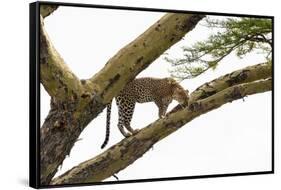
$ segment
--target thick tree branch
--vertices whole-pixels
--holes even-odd
[[[272,82],[270,77],[269,79],[235,85],[225,89],[205,99],[197,101],[189,106],[189,109],[183,109],[177,112],[169,114],[167,117],[157,120],[153,123],[142,129],[136,134],[128,138],[124,139],[101,154],[76,166],[68,171],[64,174],[54,179],[51,184],[69,184],[82,183],[99,182],[111,176],[130,165],[139,158],[146,152],[156,143],[167,136],[171,134],[195,118],[212,110],[216,109],[225,104],[249,95],[266,92],[272,90]]]
[[[265,62],[267,63],[263,63],[251,66],[246,67],[242,69],[236,70],[229,74],[227,74],[216,79],[206,83],[199,87],[191,94],[190,103],[191,103],[199,99],[202,99],[214,94],[224,89],[237,84],[245,83],[250,82],[261,79],[264,79],[272,76],[272,67],[271,63]]]
[[[178,41],[189,31],[193,29],[196,25],[204,16],[200,15],[180,14],[167,14],[138,38],[121,50],[112,58],[108,62],[103,69],[89,80],[81,81],[73,74],[56,51],[49,40],[43,26],[43,22],[41,20],[41,42],[40,53],[41,81],[45,88],[52,97],[51,105],[51,109],[40,131],[40,148],[41,184],[46,185],[50,183],[58,168],[69,153],[80,134],[87,125],[93,119],[103,110],[105,106],[125,85],[150,64],[167,49]]]
[[[73,99],[78,96],[82,93],[82,86],[80,81],[65,63],[61,57],[52,44],[44,28],[44,25],[42,17],[40,19],[40,59],[40,76],[41,82],[46,90],[50,96],[61,100],[68,99]]]

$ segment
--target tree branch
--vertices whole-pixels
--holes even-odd
[[[222,76],[218,78],[204,84],[199,87],[190,94],[189,104],[191,104],[196,101],[202,99],[206,98],[217,93],[218,92],[223,90],[231,86],[239,84],[251,82],[272,77],[272,67],[271,62],[264,62],[266,63],[262,63],[246,67],[245,68],[234,71],[233,72]],[[173,113],[182,109],[182,106],[178,105],[170,111]]]
[[[40,79],[45,89],[51,97],[54,97],[61,100],[68,99],[73,99],[81,94],[83,90],[80,81],[65,63],[61,57],[52,44],[44,28],[43,18],[41,16],[40,21]]]
[[[251,66],[246,67],[242,69],[237,70],[225,75],[206,83],[197,88],[194,92],[191,93],[190,102],[191,103],[199,99],[203,99],[220,91],[231,86],[243,83],[251,82],[257,80],[264,79],[272,76],[272,68],[271,63],[265,62],[267,63],[263,63]]]
[[[142,129],[136,134],[128,138],[124,139],[101,154],[76,166],[68,171],[64,174],[54,179],[51,184],[55,185],[62,184],[88,183],[93,182],[99,182],[119,172],[131,164],[139,158],[146,152],[156,143],[167,136],[171,134],[195,118],[212,110],[216,109],[225,104],[244,97],[245,96],[270,91],[272,88],[272,82],[270,77],[269,79],[235,85],[225,89],[209,97],[194,103],[189,106],[189,109],[183,109],[175,113],[168,114],[165,118],[156,120],[155,122]]]
[[[255,42],[268,43],[272,49],[272,43],[269,38],[268,40],[263,34],[256,34],[258,35],[254,36],[250,39],[248,40]]]

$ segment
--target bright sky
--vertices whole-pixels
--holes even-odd
[[[120,180],[183,176],[245,172],[271,170],[271,92],[245,97],[245,102],[240,100],[227,104],[220,108],[197,118],[185,125],[184,127],[155,145],[152,149],[130,166],[117,174]],[[55,47],[75,74],[81,79],[89,78],[101,69],[107,61],[121,48],[133,40],[164,15],[164,13],[159,13],[136,11],[113,10],[70,7],[61,7],[45,20],[45,27]],[[80,136],[82,140],[77,142],[71,151],[70,156],[64,161],[63,166],[57,175],[61,174],[76,165],[97,155],[102,152],[100,148],[105,136],[105,126],[106,120],[105,111],[93,120]],[[232,55],[224,59],[215,71],[209,71],[194,79],[184,81],[180,84],[191,91],[206,82],[240,68],[259,63],[263,61],[262,55],[252,54],[243,59],[239,59]],[[142,128],[157,119],[158,111],[153,102],[144,104],[137,104],[131,125],[135,128]],[[189,45],[208,36],[213,31],[202,26],[198,25],[193,31],[187,34],[185,38],[166,51],[170,57],[180,56],[182,52],[180,48],[184,45]],[[138,76],[168,77],[170,65],[163,60],[163,55]],[[115,102],[113,102],[111,118],[111,134],[109,143],[106,148],[118,142],[123,138],[117,127],[118,114]],[[48,114],[50,98],[41,85],[41,124]],[[169,107],[169,111],[177,103],[173,102]],[[107,180],[115,180],[114,177]]]

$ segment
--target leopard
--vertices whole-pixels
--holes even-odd
[[[130,125],[134,111],[136,103],[154,102],[158,108],[158,118],[164,118],[166,114],[168,107],[172,100],[176,100],[181,106],[187,107],[189,98],[189,91],[184,89],[176,80],[170,77],[162,78],[145,77],[143,78],[138,78],[133,80],[126,85],[115,98],[118,110],[118,122],[117,126],[124,137],[128,137],[135,134],[140,130],[134,129]],[[107,144],[109,140],[110,130],[110,120],[112,99],[111,102],[107,104],[106,123],[106,134],[105,139],[101,147],[104,148]],[[124,126],[127,130],[127,133],[124,128]]]

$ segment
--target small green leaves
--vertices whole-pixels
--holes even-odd
[[[177,78],[184,79],[192,78],[196,77],[209,69],[215,69],[222,59],[233,52],[240,58],[242,58],[247,54],[255,50],[259,53],[264,54],[267,60],[271,60],[272,44],[272,23],[271,19],[240,17],[242,18],[234,17],[215,19],[209,16],[205,19],[205,23],[202,25],[210,29],[215,29],[216,33],[210,35],[207,40],[197,42],[191,46],[183,47],[183,58],[177,59],[173,59],[166,57],[164,59],[171,64],[174,69],[170,71],[172,76]]]

